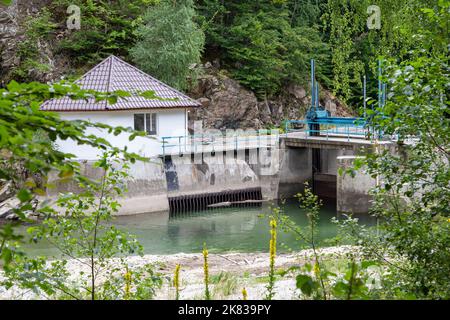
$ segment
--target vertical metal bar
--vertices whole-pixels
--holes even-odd
[[[315,101],[316,104],[315,111],[318,111],[319,109],[319,86],[317,80],[315,83],[315,92],[316,96]]]
[[[366,77],[364,74],[363,81],[363,104],[364,114],[364,118],[366,118],[366,106],[367,90],[367,86],[366,88],[367,82],[365,81],[367,81]]]
[[[261,148],[260,133],[259,129],[256,134],[257,134],[257,148]]]
[[[315,107],[315,63],[314,59],[311,59],[311,108],[314,109]]]
[[[382,103],[382,80],[381,82],[382,73],[381,58],[378,62],[378,106],[381,107]]]
[[[180,204],[179,208],[179,212],[182,213],[184,210],[184,198],[182,195],[179,199],[179,206]]]

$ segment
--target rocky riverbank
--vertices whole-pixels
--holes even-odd
[[[214,299],[241,299],[242,295],[241,291],[245,287],[248,293],[248,299],[263,299],[266,292],[269,266],[269,253],[228,253],[224,254],[209,254],[209,268],[211,283],[211,291]],[[168,279],[172,277],[176,264],[181,264],[180,279],[181,286],[180,299],[202,299],[204,287],[203,282],[203,254],[187,254],[181,253],[172,255],[157,255],[133,256],[126,258],[130,268],[136,268],[149,263],[155,264],[156,270]],[[276,259],[277,280],[275,290],[275,299],[297,299],[299,294],[295,284],[295,274],[287,274],[281,278],[280,274],[292,267],[303,265],[306,261],[311,261],[313,253],[311,249],[298,252],[278,255]],[[317,249],[323,259],[329,261],[338,261],[345,258],[347,254],[357,252],[359,248],[351,246],[341,246]],[[0,287],[0,299],[43,299],[31,291],[26,291],[15,288],[6,291]],[[174,289],[171,285],[171,281],[167,280],[157,294],[155,299],[174,299]],[[71,274],[78,274],[86,268],[81,262],[73,260],[68,262],[67,268]]]

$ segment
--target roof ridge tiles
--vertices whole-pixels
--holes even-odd
[[[96,65],[77,80],[75,81],[80,87],[108,93],[118,90],[129,91],[133,90],[140,91],[154,90],[156,95],[160,97],[174,97],[179,99],[169,101],[165,100],[149,99],[139,96],[134,96],[129,99],[119,99],[116,104],[110,105],[108,101],[95,102],[83,100],[72,100],[66,97],[48,100],[41,105],[41,110],[54,111],[100,111],[123,110],[149,109],[160,108],[173,108],[200,107],[199,103],[178,90],[173,88],[114,55],[111,55]]]
[[[112,55],[110,56],[116,59],[121,63],[125,64],[126,66],[130,67],[136,71],[156,82],[168,89],[177,93],[185,97],[189,100],[193,101],[194,103],[199,104],[199,103],[185,94],[176,89],[171,87],[165,83],[157,79],[141,70],[136,67],[117,57],[114,55]]]

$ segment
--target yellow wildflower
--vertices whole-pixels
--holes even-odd
[[[247,291],[245,287],[242,289],[243,300],[247,300],[247,295],[248,297],[247,292]]]
[[[179,278],[180,268],[181,268],[180,264],[177,264],[175,268],[174,278],[173,283],[174,281],[174,285],[176,292],[176,300],[180,299],[179,298]]]

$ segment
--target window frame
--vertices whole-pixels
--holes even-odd
[[[139,115],[143,115],[143,124],[144,130],[140,130],[144,132],[145,132],[147,136],[157,136],[158,134],[158,126],[159,128],[158,121],[158,113],[154,112],[144,112],[140,113],[134,113],[133,116],[134,126],[134,130],[136,130],[136,116]],[[150,131],[147,130],[147,117],[149,117]],[[153,128],[153,117],[155,117],[154,121],[155,125],[155,128]]]

